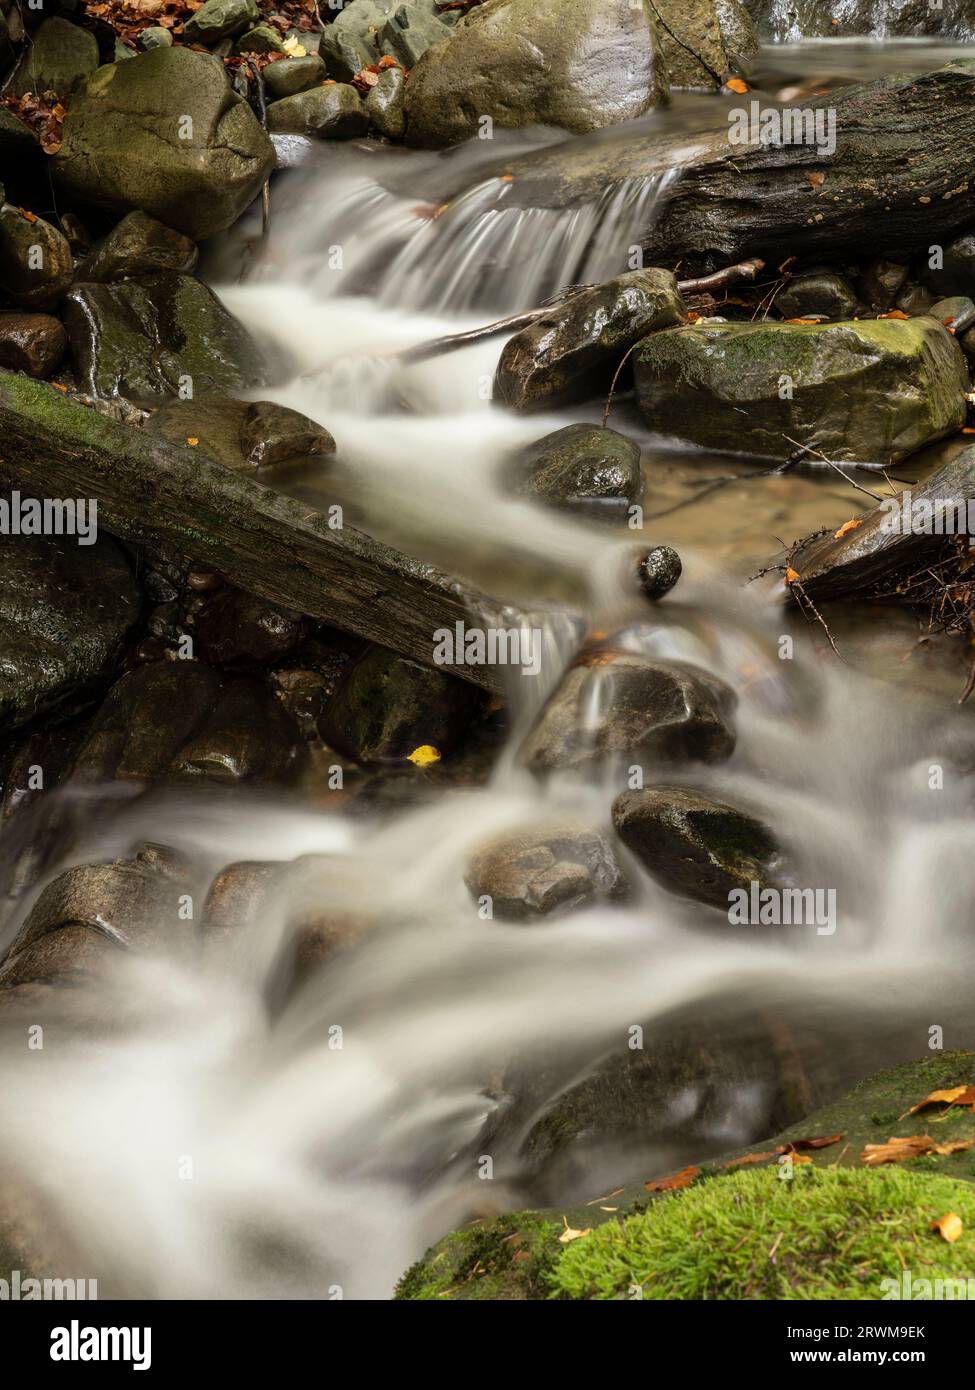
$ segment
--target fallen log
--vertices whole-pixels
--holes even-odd
[[[954,590],[970,588],[968,514],[975,523],[975,448],[968,448],[923,483],[881,500],[875,508],[836,531],[821,532],[798,541],[766,569],[786,572],[788,595],[802,607],[804,601],[895,598],[905,602],[928,603],[940,595],[945,598],[944,619],[954,617]]]
[[[975,180],[971,176],[971,150],[975,136],[975,61],[966,58],[927,73],[891,75],[804,102],[801,111],[819,115],[824,131],[834,119],[835,150],[813,144],[731,144],[729,116],[735,112],[750,113],[753,94],[738,95],[728,102],[720,128],[698,134],[643,135],[611,132],[510,159],[496,170],[506,180],[505,207],[567,207],[594,201],[614,182],[676,173],[664,190],[644,239],[645,264],[680,267],[693,274],[756,255],[776,265],[790,255],[817,254],[834,261],[842,253],[911,256],[975,221]],[[789,110],[762,102],[763,111]]]
[[[492,612],[498,626],[530,626],[526,616],[494,601],[432,567],[379,542],[349,526],[334,530],[324,513],[186,448],[113,420],[66,397],[44,383],[0,371],[0,480],[33,496],[96,499],[99,526],[124,540],[181,555],[244,589],[431,665],[435,632]],[[470,682],[495,690],[503,688],[505,671],[485,665],[445,667]]]

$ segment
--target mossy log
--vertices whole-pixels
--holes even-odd
[[[0,372],[0,479],[32,496],[97,499],[99,526],[124,540],[184,556],[197,567],[214,570],[239,587],[430,664],[436,630],[485,612],[502,613],[505,625],[525,626],[525,615],[505,608],[447,575],[348,526],[333,530],[327,515],[197,453],[111,419],[41,383],[13,374]],[[490,689],[501,689],[505,672],[485,665],[454,667],[456,675]]]

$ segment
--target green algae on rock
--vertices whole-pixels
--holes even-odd
[[[890,464],[963,426],[968,377],[964,356],[955,340],[933,319],[922,317],[909,320],[870,320],[817,324],[793,324],[765,322],[699,324],[666,330],[648,337],[636,351],[634,368],[638,403],[646,424],[661,434],[720,451],[780,459],[825,457],[830,460]]]

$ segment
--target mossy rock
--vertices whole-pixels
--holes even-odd
[[[905,1265],[914,1280],[975,1279],[975,1148],[868,1169],[860,1160],[864,1145],[900,1135],[931,1133],[940,1141],[975,1138],[975,1112],[936,1106],[910,1118],[906,1112],[933,1091],[975,1082],[975,1053],[942,1052],[880,1072],[857,1085],[847,1096],[750,1150],[767,1156],[746,1166],[726,1167],[749,1151],[739,1151],[703,1166],[687,1188],[649,1195],[641,1183],[575,1208],[510,1214],[494,1221],[478,1221],[446,1237],[402,1277],[395,1297],[402,1299],[878,1299],[898,1297]],[[782,1166],[777,1150],[797,1140],[842,1134],[837,1144],[801,1152],[805,1162]],[[956,1244],[945,1243],[930,1224],[950,1211],[961,1217],[964,1232]],[[567,1228],[590,1233],[563,1243],[559,1238]]]

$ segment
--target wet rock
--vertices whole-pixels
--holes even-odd
[[[193,934],[193,924],[180,918],[180,895],[186,892],[186,879],[173,855],[148,848],[135,858],[75,867],[60,875],[41,894],[0,969],[0,987],[10,987],[31,981],[98,972],[122,951],[147,949],[157,944],[188,944]]]
[[[654,601],[659,600],[674,588],[682,573],[682,563],[676,550],[668,546],[655,546],[639,560],[637,570],[639,584],[646,596]]]
[[[261,682],[241,677],[227,682],[198,732],[181,748],[173,763],[173,772],[179,779],[190,780],[203,777],[223,783],[247,782],[264,784],[288,782],[300,771],[305,751],[295,726],[275,698]]]
[[[788,283],[775,298],[775,306],[784,318],[821,317],[833,320],[849,319],[855,316],[858,302],[856,294],[844,277],[833,272],[821,271],[797,276]]]
[[[127,557],[110,537],[101,537],[93,544],[79,545],[77,536],[6,535],[0,548],[0,727],[8,730],[71,699],[89,698],[92,688],[105,676],[120,647],[123,638],[138,616],[141,599]],[[9,493],[1,501],[9,503]]]
[[[927,311],[930,316],[947,327],[956,335],[961,335],[975,324],[975,302],[967,296],[953,296],[935,302]]]
[[[77,277],[79,281],[106,282],[134,277],[149,276],[164,272],[192,273],[198,258],[198,249],[194,241],[144,213],[137,210],[126,215],[99,244],[79,268]]]
[[[761,322],[696,325],[664,331],[646,339],[634,355],[637,400],[644,419],[657,432],[710,448],[749,455],[786,459],[811,449],[831,459],[890,464],[963,425],[968,378],[963,355],[952,337],[927,317],[905,320],[880,320],[814,325]]]
[[[378,44],[382,53],[392,57],[409,69],[413,68],[431,46],[451,36],[451,29],[432,14],[418,5],[410,3],[400,3],[394,9],[378,33]]]
[[[59,217],[60,227],[69,244],[72,251],[75,255],[83,255],[90,251],[92,244],[92,238],[84,222],[76,215],[69,212],[63,212]]]
[[[67,348],[67,335],[61,322],[53,316],[33,313],[0,313],[0,367],[13,371],[22,371],[36,378],[45,378],[58,366]]]
[[[244,327],[232,317],[209,288],[190,275],[164,274],[141,279],[75,286],[65,300],[63,315],[77,377],[83,390],[98,396],[121,395],[135,401],[149,401],[174,395],[190,380],[194,394],[240,390],[259,384],[265,372],[260,353]]]
[[[730,892],[757,882],[763,887],[772,882],[781,857],[773,836],[759,821],[734,807],[689,789],[676,787],[659,787],[622,793],[613,804],[613,822],[619,836],[640,861],[644,868],[670,892],[727,910]]]
[[[493,917],[501,920],[532,921],[602,902],[616,901],[626,894],[626,881],[612,848],[604,835],[571,824],[545,827],[532,826],[498,837],[476,853],[464,878],[474,900],[491,897]]]
[[[867,267],[858,284],[859,292],[865,303],[878,310],[888,310],[908,279],[909,269],[906,265],[880,258]]]
[[[495,378],[495,398],[502,403],[522,412],[568,404],[606,393],[626,352],[646,334],[684,322],[685,313],[674,275],[660,269],[647,269],[629,272],[603,284],[568,297],[553,305],[549,313],[512,337],[502,351]]]
[[[910,315],[922,314],[927,312],[935,301],[935,297],[924,285],[908,284],[897,297],[896,307]]]
[[[14,96],[21,96],[28,92],[40,94],[51,90],[63,98],[69,96],[99,65],[98,43],[92,33],[60,17],[52,17],[43,22],[24,51],[6,90]]]
[[[37,135],[33,132],[6,107],[0,107],[0,158],[5,169],[15,167],[25,168],[31,162],[38,162],[41,151]]]
[[[323,30],[319,51],[330,77],[340,83],[349,83],[360,71],[376,62],[379,55],[373,41],[358,33],[351,26],[334,23]]]
[[[75,760],[73,774],[79,781],[98,783],[114,779],[151,782],[163,779],[179,751],[205,719],[221,689],[221,676],[211,667],[191,660],[159,660],[129,671],[113,685],[95,717]]]
[[[197,241],[230,226],[260,191],[275,164],[274,148],[248,105],[231,90],[222,64],[212,57],[182,46],[148,52],[129,61],[100,67],[72,102],[63,126],[63,143],[51,164],[58,187],[75,198],[122,211],[138,208]]]
[[[975,233],[966,233],[950,241],[943,249],[942,264],[934,269],[927,263],[921,276],[926,285],[938,296],[961,294],[975,297]]]
[[[601,651],[594,659],[598,664],[572,666],[549,700],[521,750],[521,759],[531,771],[541,774],[559,770],[586,769],[601,761],[626,758],[668,762],[683,759],[711,762],[729,758],[736,740],[729,721],[737,700],[728,685],[705,671],[682,663],[655,660],[628,652]]]
[[[163,47],[172,47],[173,39],[171,32],[167,29],[159,26],[149,26],[141,31],[138,37],[139,47],[144,51],[148,51],[154,48]]]
[[[245,54],[250,53],[257,54],[286,53],[284,42],[276,30],[265,24],[260,24],[244,33],[237,41],[235,48],[236,52]]]
[[[365,103],[365,109],[374,131],[390,140],[400,140],[405,132],[405,73],[401,67],[390,67],[380,73],[376,85],[370,90]]]
[[[0,289],[16,303],[26,308],[43,309],[53,307],[71,284],[72,261],[70,248],[66,239],[57,229],[43,219],[25,216],[20,210],[4,203],[0,208]]]
[[[367,132],[369,122],[358,93],[353,86],[339,82],[308,90],[272,103],[268,109],[268,129],[275,132],[304,134],[318,138],[353,138]]]
[[[712,0],[668,0],[661,10],[667,26],[658,23],[659,41],[672,88],[716,88],[723,77],[758,52],[758,41],[747,9],[735,0],[716,3]]]
[[[239,471],[268,470],[300,458],[324,456],[335,452],[335,443],[328,431],[300,413],[272,402],[248,402],[229,397],[209,396],[187,401],[177,399],[166,403],[148,419],[145,429],[176,444],[185,444],[190,437],[197,439],[196,449],[214,460]]]
[[[198,43],[206,46],[215,44],[222,38],[233,36],[256,24],[260,17],[257,0],[206,0],[205,4],[185,21],[183,35],[185,43]]]
[[[321,737],[332,747],[361,763],[405,760],[419,747],[431,745],[443,755],[449,753],[466,731],[480,702],[480,695],[473,687],[453,676],[398,655],[388,649],[375,646],[368,649],[344,672],[320,722]]]
[[[662,100],[666,91],[665,69],[654,28],[644,7],[636,9],[625,0],[491,0],[475,9],[457,25],[450,40],[428,50],[411,73],[407,91],[407,143],[437,149],[477,136],[483,116],[505,128],[547,123],[580,133],[609,126],[644,113]]]
[[[195,618],[193,628],[197,656],[209,663],[232,669],[266,665],[282,660],[300,641],[305,629],[301,616],[237,589],[224,588],[208,599]]]
[[[643,489],[640,446],[611,428],[576,423],[562,428],[538,440],[525,451],[514,470],[514,486],[519,493],[554,506],[577,510],[585,510],[597,515],[615,516],[640,499]]]
[[[297,94],[320,84],[325,76],[325,67],[321,58],[315,54],[302,57],[288,58],[269,64],[263,74],[270,100],[274,101]]]

